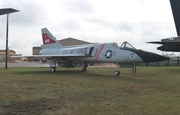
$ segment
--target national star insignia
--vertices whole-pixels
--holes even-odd
[[[105,54],[105,57],[109,59],[109,57],[110,59],[112,55],[112,51],[111,50],[107,50]]]

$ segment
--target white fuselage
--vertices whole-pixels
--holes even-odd
[[[73,61],[79,61],[96,62],[100,62],[117,63],[140,63],[144,61],[135,53],[134,52],[122,49],[119,47],[118,47],[117,43],[105,43],[103,44],[89,44],[83,45],[73,46],[58,48],[53,48],[43,49],[40,51],[40,55],[61,55],[61,58],[57,59],[58,60],[63,60],[65,58],[66,60]],[[64,58],[63,57],[64,55]]]

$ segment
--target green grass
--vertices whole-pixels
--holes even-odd
[[[130,69],[121,69],[121,76],[114,76],[113,73],[115,69],[111,67],[107,68],[93,67],[89,67],[87,72],[81,72],[79,68],[70,69],[62,68],[58,68],[56,73],[51,73],[49,68],[31,68],[11,67],[7,69],[0,68],[0,115],[32,115],[30,114],[55,115],[98,115],[176,115],[180,113],[180,67],[137,67],[137,74],[132,74]]]

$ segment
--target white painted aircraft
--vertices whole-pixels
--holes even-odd
[[[50,67],[52,72],[55,72],[57,67],[59,66],[69,68],[77,66],[82,66],[82,71],[86,71],[89,63],[99,62],[114,63],[118,66],[117,67],[114,73],[117,77],[120,73],[119,69],[121,64],[143,63],[144,63],[161,61],[169,59],[169,58],[163,56],[148,52],[140,50],[135,49],[134,47],[127,42],[124,42],[120,47],[114,42],[110,43],[106,43],[98,44],[100,43],[94,44],[77,45],[69,46],[62,46],[56,39],[48,30],[47,28],[43,28],[42,30],[41,28],[42,34],[43,45],[41,45],[42,50],[39,53],[39,55],[27,56],[24,57],[28,57],[45,58],[49,60],[50,60]]]

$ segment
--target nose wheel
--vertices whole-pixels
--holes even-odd
[[[119,71],[120,65],[121,64],[117,64],[116,70],[114,71],[114,75],[117,76],[121,75],[120,74],[120,69]]]
[[[119,70],[115,70],[114,73],[115,76],[119,76],[120,75],[120,71]]]
[[[55,72],[56,71],[56,67],[51,67],[51,72]]]

